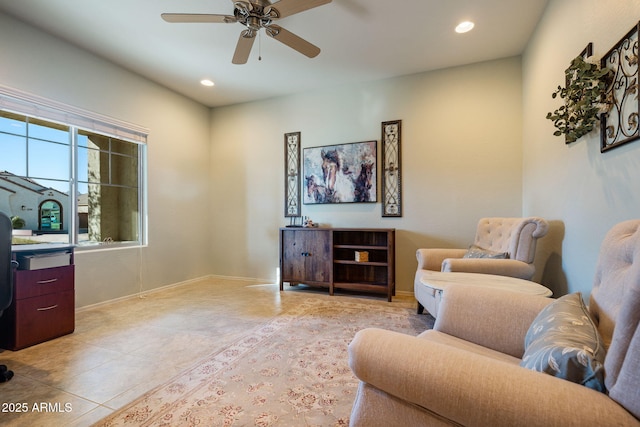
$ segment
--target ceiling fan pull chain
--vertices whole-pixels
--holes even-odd
[[[259,55],[258,60],[261,61],[261,33],[259,30],[258,35],[259,51]]]

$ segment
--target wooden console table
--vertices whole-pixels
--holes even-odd
[[[311,228],[285,227],[280,229],[279,241],[280,249],[280,291],[284,289],[285,281],[291,285],[303,284],[328,288],[330,296],[334,294],[335,289],[344,289],[383,294],[391,301],[395,291],[395,229],[359,228]],[[357,260],[356,251],[361,255],[361,260]]]
[[[12,249],[12,257],[20,265],[14,272],[14,289],[12,303],[4,312],[0,320],[0,347],[12,350],[17,350],[74,332],[75,326],[74,254],[73,246],[65,245],[14,245]]]

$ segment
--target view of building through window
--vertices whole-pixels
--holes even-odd
[[[14,243],[33,243],[62,242],[88,246],[109,243],[142,243],[141,191],[142,173],[141,168],[144,145],[76,128],[0,110],[0,210],[12,218],[15,231]]]

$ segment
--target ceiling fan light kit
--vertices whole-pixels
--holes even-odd
[[[247,1],[234,1],[234,10],[233,15],[203,14],[173,13],[163,13],[161,18],[170,23],[239,23],[246,27],[240,34],[232,60],[233,64],[246,64],[257,34],[259,33],[260,29],[264,29],[266,34],[309,58],[315,58],[320,52],[320,48],[272,22],[329,3],[333,0],[281,0],[272,4],[269,0],[249,0]]]

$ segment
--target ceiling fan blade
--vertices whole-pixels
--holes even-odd
[[[233,64],[245,64],[248,60],[248,58],[255,40],[255,33],[250,30],[244,30],[241,34],[238,41],[234,55],[232,61]]]
[[[333,0],[281,0],[264,9],[268,13],[275,10],[278,18],[282,18],[330,3]]]
[[[320,52],[320,48],[312,44],[287,30],[277,25],[271,25],[265,28],[267,34],[284,44],[310,58],[316,57]]]
[[[235,16],[228,15],[206,14],[197,14],[175,13],[164,13],[160,15],[166,22],[175,23],[234,23],[238,21]]]

